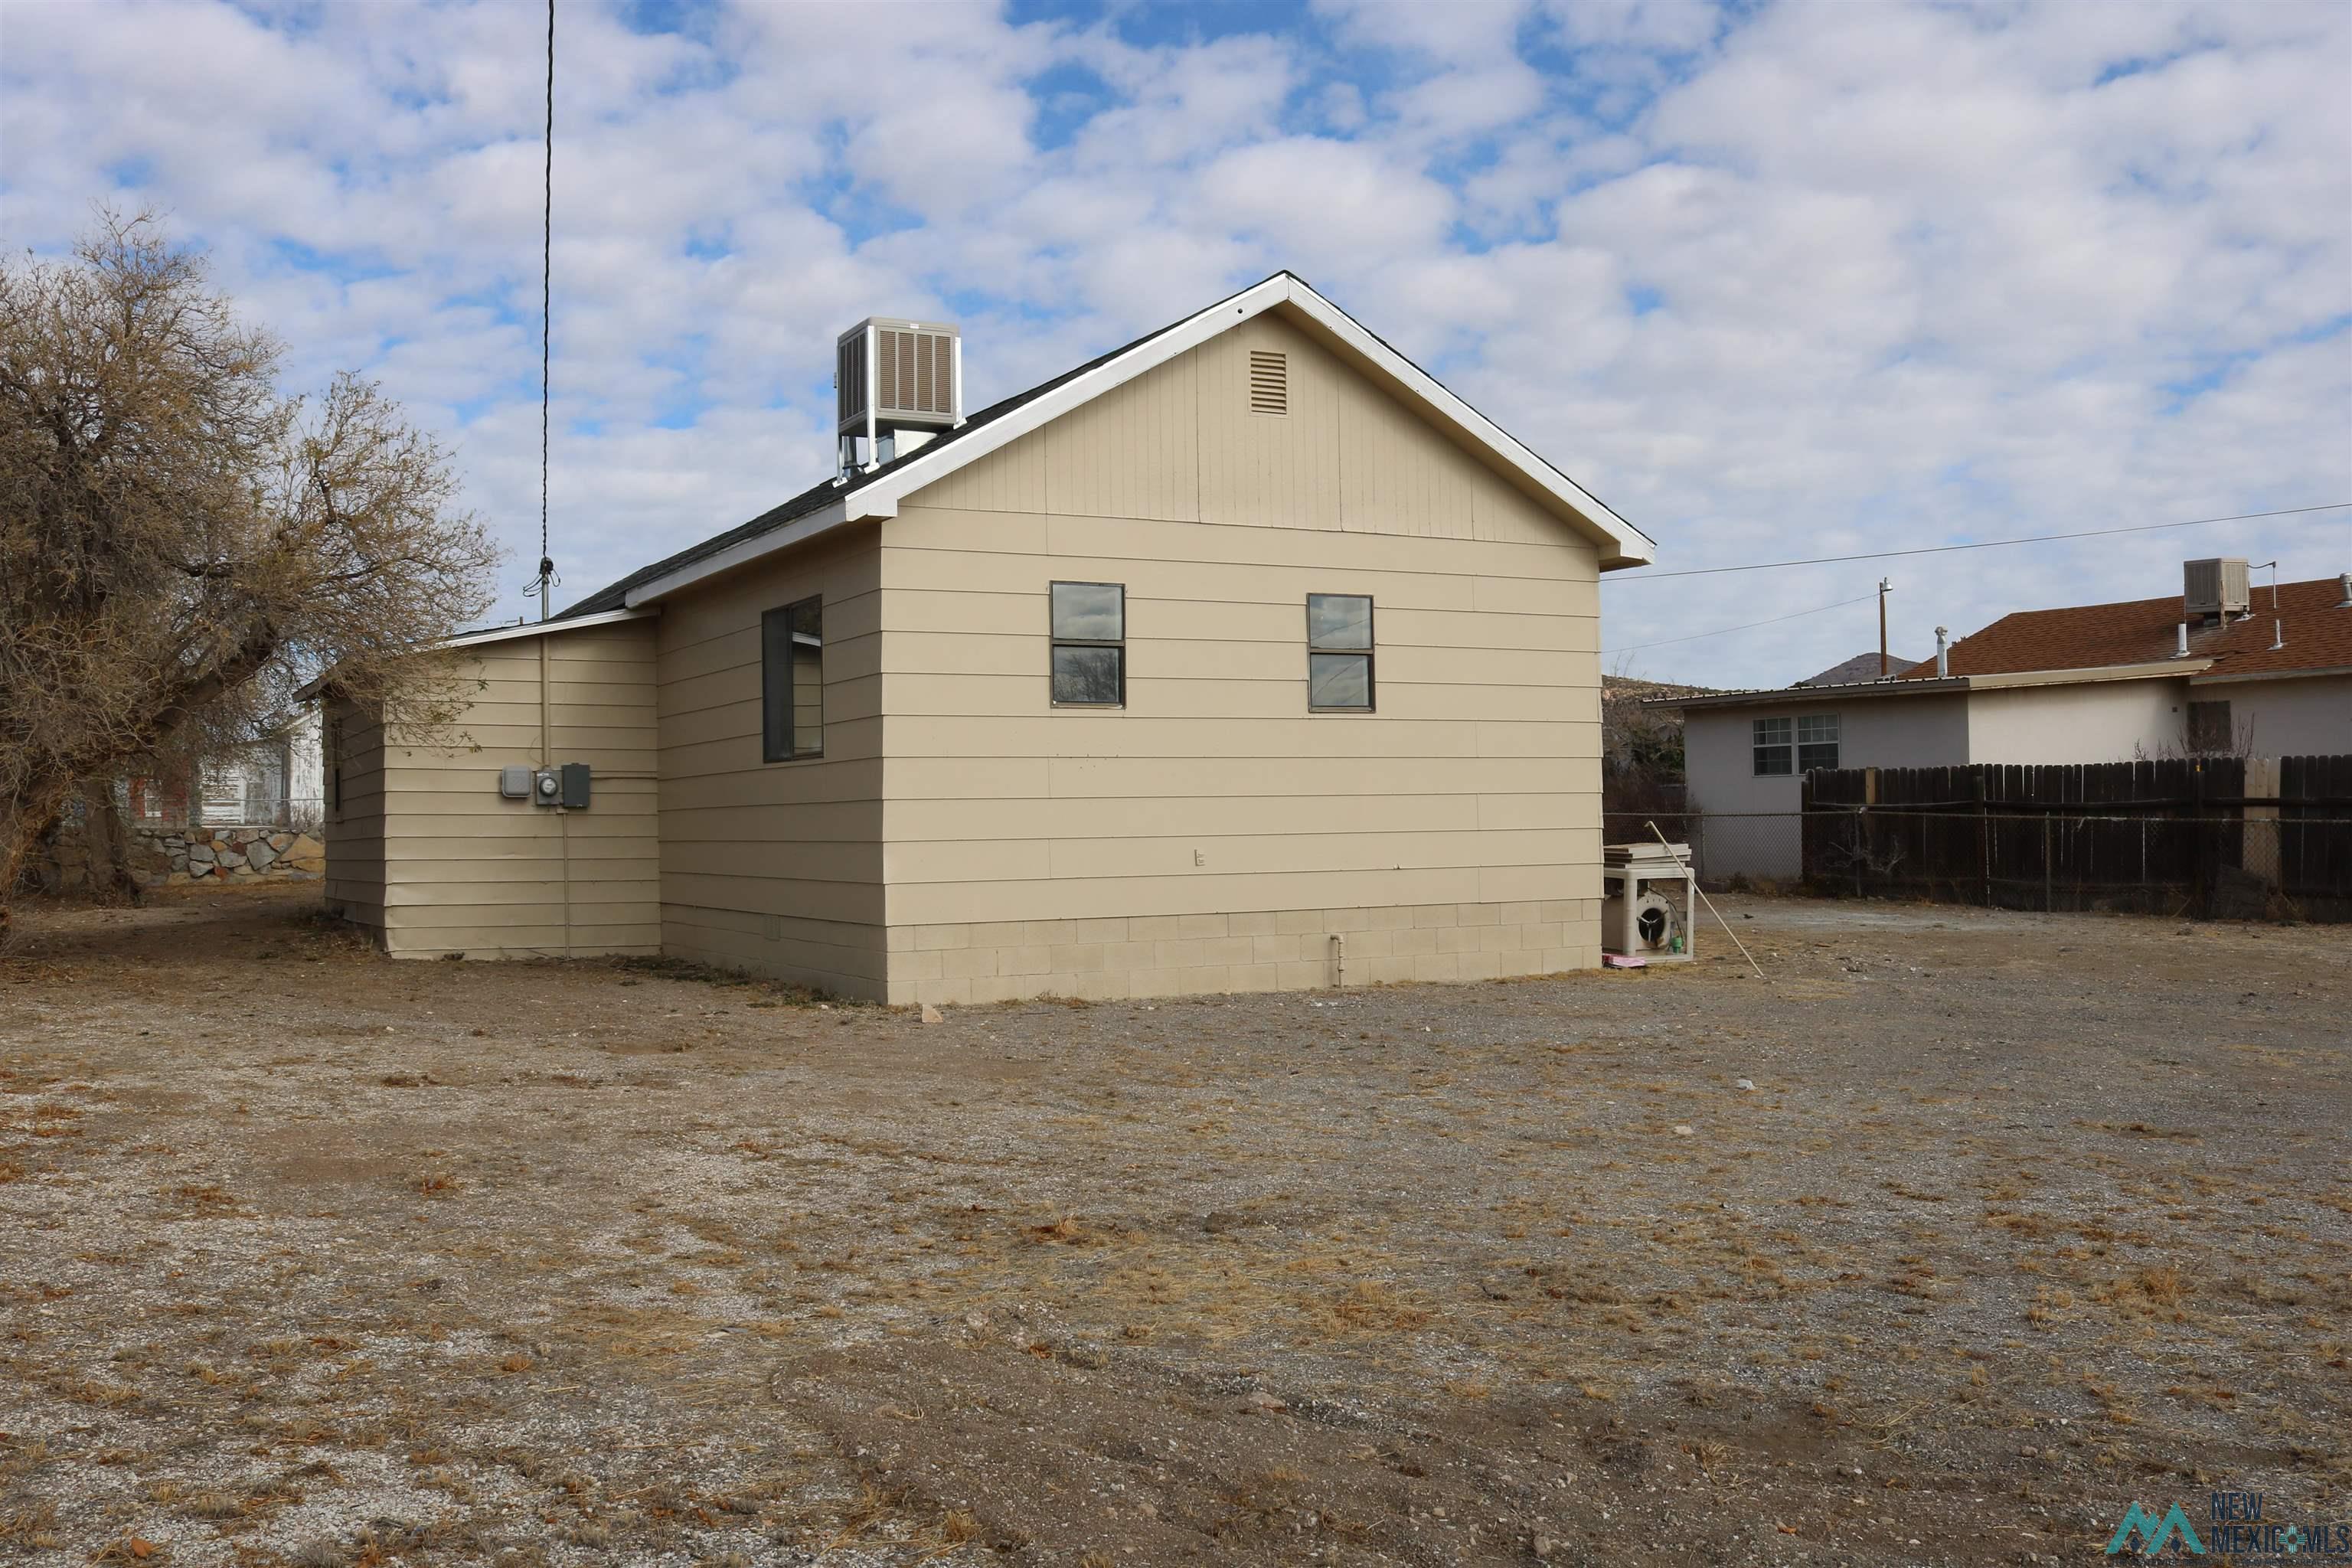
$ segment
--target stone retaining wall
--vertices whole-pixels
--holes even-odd
[[[142,886],[188,884],[203,880],[315,879],[324,873],[324,847],[316,836],[295,828],[262,826],[185,826],[129,823],[131,868]],[[47,892],[74,892],[89,886],[89,854],[82,801],[72,802],[47,843],[37,851],[26,879]]]
[[[132,862],[143,881],[187,882],[210,878],[247,880],[261,878],[315,879],[324,872],[324,848],[318,837],[293,829],[261,827],[197,827],[175,830],[134,827]]]

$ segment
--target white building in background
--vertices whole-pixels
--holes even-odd
[[[1686,771],[1692,809],[1708,816],[1701,870],[1707,876],[1795,877],[1801,869],[1801,775],[1815,769],[2108,763],[2208,753],[2265,757],[2352,754],[2352,575],[2252,588],[2243,560],[2187,562],[2182,595],[2014,614],[1888,679],[1729,693],[1665,701],[1684,710]]]
[[[135,776],[118,781],[115,794],[127,823],[134,826],[261,826],[316,830],[322,819],[324,784],[320,712],[312,702],[273,734],[206,759],[186,778]]]

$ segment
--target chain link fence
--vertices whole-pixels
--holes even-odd
[[[1603,837],[1606,843],[1654,843],[1653,826],[1672,843],[1687,844],[1702,885],[1713,891],[1730,887],[1796,889],[1803,879],[1803,816],[1801,813],[1745,814],[1682,812],[1675,813],[1603,813]]]

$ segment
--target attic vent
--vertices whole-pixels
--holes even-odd
[[[1251,351],[1248,356],[1248,395],[1250,410],[1255,413],[1280,416],[1287,414],[1286,356],[1282,352]]]

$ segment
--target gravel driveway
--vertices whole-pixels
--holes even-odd
[[[1723,903],[1768,973],[1755,980],[1710,928],[1692,965],[1529,982],[1174,1001],[950,1009],[941,1023],[657,963],[391,963],[285,892],[264,890],[118,911],[35,909],[0,984],[0,1560],[208,1564],[529,1563],[1945,1563],[2092,1562],[2133,1500],[2204,1519],[2213,1489],[2262,1490],[2270,1519],[2351,1517],[2352,931],[1744,899]]]

